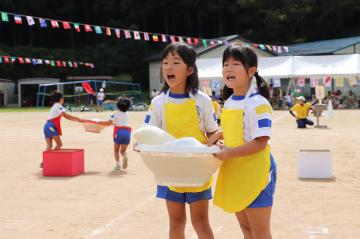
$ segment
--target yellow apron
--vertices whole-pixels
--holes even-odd
[[[166,102],[164,106],[165,117],[166,127],[167,132],[177,138],[188,137],[193,137],[202,143],[206,143],[207,139],[203,131],[201,131],[199,121],[195,100],[191,98],[189,99],[185,99],[183,103],[181,104]],[[168,187],[173,191],[181,193],[190,192],[200,192],[208,189],[211,187],[212,179],[209,182],[200,187]]]
[[[268,145],[265,149],[255,154],[243,157],[232,158],[225,160],[220,169],[216,185],[214,200],[214,204],[219,207],[228,212],[233,213],[241,211],[248,207],[257,197],[263,189],[267,186],[270,166],[270,150]],[[222,127],[224,136],[224,144],[229,147],[236,147],[245,144],[243,133],[243,116],[244,110],[240,109],[223,109],[221,116]]]

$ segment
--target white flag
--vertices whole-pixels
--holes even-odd
[[[34,21],[33,17],[29,16],[26,16],[27,21],[29,26],[35,25],[35,21]]]

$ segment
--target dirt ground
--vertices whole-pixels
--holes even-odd
[[[70,238],[127,239],[147,238],[152,239],[167,238],[168,222],[164,201],[154,197],[156,187],[152,174],[147,169],[137,153],[129,150],[129,167],[126,171],[114,172],[112,128],[108,127],[100,134],[85,132],[81,124],[63,120],[63,138],[64,148],[83,148],[85,152],[85,174],[75,177],[43,177],[39,168],[45,143],[42,128],[48,113],[0,113],[0,239],[37,239],[41,238],[60,239]],[[295,121],[287,111],[275,111],[273,119],[272,153],[276,158],[278,169],[278,178],[272,218],[272,228],[273,238],[295,239],[338,238],[360,238],[360,155],[357,150],[360,144],[360,111],[344,111],[336,111],[333,119],[321,118],[321,123],[328,125],[328,129],[296,129]],[[297,153],[299,149],[331,149],[334,180],[297,180]],[[212,227],[216,238],[243,238],[235,217],[213,206],[211,201],[209,213]],[[140,127],[145,116],[144,112],[129,112],[130,125],[134,128]],[[111,112],[99,113],[73,113],[83,118],[94,118],[107,119]],[[188,218],[186,230],[186,238],[196,238]]]

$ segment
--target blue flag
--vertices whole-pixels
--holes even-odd
[[[94,27],[96,33],[98,34],[102,34],[102,32],[101,27],[97,26]]]
[[[33,65],[37,65],[37,59],[31,59]]]
[[[39,20],[41,28],[47,28],[47,24],[45,19],[41,18],[39,18]]]

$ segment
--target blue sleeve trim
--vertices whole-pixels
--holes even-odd
[[[151,118],[149,114],[147,114],[144,121],[147,125],[150,121],[150,117]]]
[[[260,119],[262,120],[258,120],[258,127],[261,128],[271,128],[272,122],[270,119]]]

